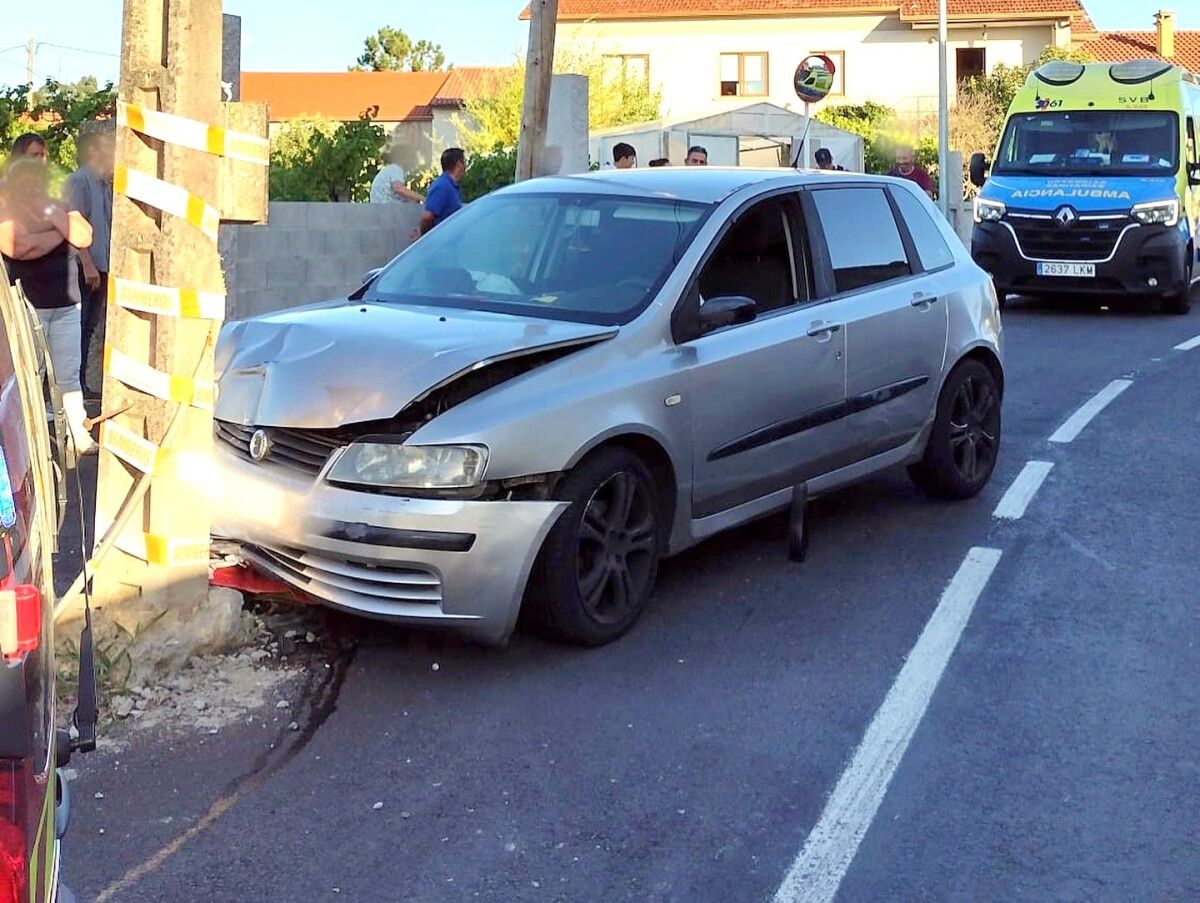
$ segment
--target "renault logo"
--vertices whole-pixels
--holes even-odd
[[[1055,220],[1063,227],[1069,227],[1077,220],[1077,213],[1069,206],[1063,206],[1057,210],[1054,216]]]
[[[249,453],[252,459],[257,462],[263,461],[269,454],[271,450],[272,442],[266,431],[262,429],[257,429],[250,438],[249,447]]]

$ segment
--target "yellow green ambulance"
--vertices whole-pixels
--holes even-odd
[[[1001,303],[1011,294],[1117,296],[1159,299],[1169,313],[1187,313],[1190,288],[1200,276],[1200,77],[1157,59],[1128,62],[1082,64],[1056,60],[1035,70],[1013,100],[987,179],[987,161],[978,153],[971,159],[971,179],[979,187],[971,246],[973,259],[992,275]]]

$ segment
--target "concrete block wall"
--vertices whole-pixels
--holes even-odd
[[[228,294],[227,319],[240,319],[303,304],[340,297],[357,288],[364,273],[387,262],[411,243],[410,235],[419,223],[421,208],[411,203],[379,205],[361,204],[271,202],[267,225],[222,225],[220,243]]]

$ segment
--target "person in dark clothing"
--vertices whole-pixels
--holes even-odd
[[[102,337],[110,264],[109,257],[111,233],[115,152],[115,137],[111,129],[100,123],[93,123],[76,140],[81,167],[67,179],[65,190],[66,199],[71,209],[79,212],[93,229],[92,247],[78,250],[81,272],[81,355],[80,382],[85,395],[89,394],[87,379],[89,351],[94,333],[99,329]]]
[[[463,207],[459,184],[466,170],[466,154],[461,148],[449,148],[442,153],[441,160],[442,173],[431,185],[427,193],[424,210],[418,232],[422,235]]]
[[[820,148],[815,151],[814,158],[818,169],[830,171],[844,171],[844,167],[833,164],[832,154],[828,148]]]
[[[20,284],[37,313],[47,346],[77,454],[95,453],[95,445],[85,425],[86,415],[79,378],[80,362],[80,278],[78,250],[92,245],[92,228],[80,214],[51,199],[48,193],[48,166],[35,159],[19,159],[9,166],[0,203],[0,250],[10,279]]]
[[[670,166],[670,162],[668,158],[657,158],[649,161],[649,167],[653,168]]]

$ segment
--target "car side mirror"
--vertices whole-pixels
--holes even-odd
[[[972,184],[977,187],[983,187],[986,180],[989,165],[985,156],[981,153],[974,153],[969,160],[969,177]]]
[[[1188,175],[1189,185],[1192,187],[1200,187],[1200,163],[1188,164]]]
[[[757,314],[757,303],[747,296],[725,296],[706,300],[699,308],[699,330],[702,335],[724,327],[753,321]]]

